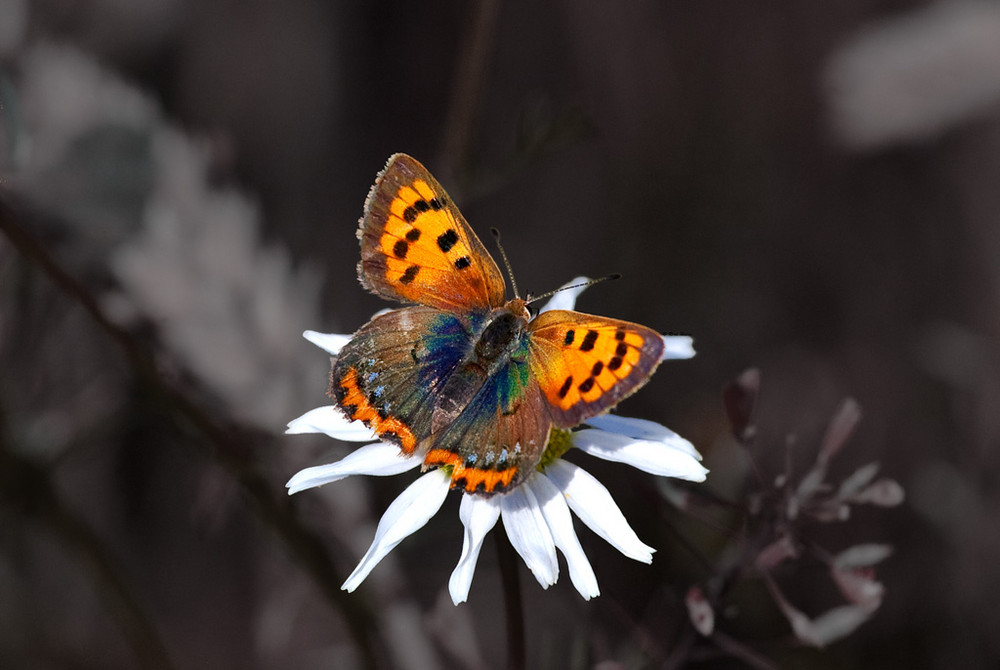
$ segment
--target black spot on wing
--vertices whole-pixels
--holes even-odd
[[[401,277],[399,281],[403,284],[409,284],[413,282],[420,270],[420,266],[416,265],[410,265]]]
[[[437,243],[441,251],[447,253],[459,240],[457,232],[453,229],[449,229],[437,237]]]
[[[568,376],[560,389],[558,394],[560,398],[564,398],[567,394],[572,384],[573,380],[573,376]]]

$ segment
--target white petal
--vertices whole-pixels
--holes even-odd
[[[581,468],[564,460],[557,459],[546,467],[545,474],[562,493],[568,505],[584,524],[626,556],[635,560],[651,564],[654,549],[640,541],[606,488],[598,480]]]
[[[575,303],[578,297],[587,286],[585,285],[591,280],[583,276],[579,276],[561,287],[543,307],[538,311],[541,313],[555,309],[564,310],[571,310],[575,309]]]
[[[440,469],[436,469],[423,475],[410,485],[391,503],[379,522],[373,542],[359,564],[344,583],[342,589],[349,591],[355,590],[377,564],[396,546],[408,536],[423,527],[432,516],[437,513],[444,501],[450,486],[450,478]]]
[[[358,474],[383,476],[398,474],[414,468],[421,464],[422,458],[418,456],[406,456],[393,444],[378,442],[358,448],[338,462],[303,469],[292,477],[286,485],[290,495],[306,489],[315,487]]]
[[[314,331],[308,330],[303,332],[303,337],[312,343],[333,355],[337,355],[343,347],[352,339],[352,335],[336,334],[326,334]]]
[[[527,481],[524,486],[530,486],[538,501],[543,515],[551,533],[555,545],[565,556],[572,583],[585,600],[601,595],[596,576],[579,542],[573,526],[573,521],[563,495],[553,482],[542,475],[537,475]]]
[[[476,565],[485,537],[495,525],[500,515],[500,495],[488,498],[472,495],[463,495],[460,507],[460,518],[465,529],[462,555],[449,580],[449,591],[455,606],[467,600]]]
[[[665,347],[660,359],[662,361],[672,359],[689,359],[695,356],[695,351],[693,347],[693,339],[688,336],[661,336],[664,342]]]
[[[595,429],[585,429],[572,434],[573,445],[587,453],[606,460],[624,463],[656,475],[676,477],[693,481],[703,481],[708,471],[689,453],[693,448],[687,441],[679,437],[669,441],[637,440],[621,434]]]
[[[682,449],[686,453],[701,461],[701,456],[691,443],[661,424],[648,420],[621,416],[614,414],[605,414],[585,421],[586,424],[609,432],[616,433],[641,440],[661,441],[673,447]]]
[[[378,439],[377,434],[372,430],[359,421],[351,421],[336,407],[331,405],[316,408],[293,420],[287,424],[286,434],[323,433],[338,440],[357,442],[373,441]]]
[[[513,545],[541,586],[546,588],[558,580],[558,564],[552,537],[534,494],[529,487],[522,485],[503,495],[501,499],[501,508],[504,527]]]

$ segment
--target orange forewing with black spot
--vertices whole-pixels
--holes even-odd
[[[552,310],[539,315],[529,325],[532,369],[550,406],[550,412],[557,425],[570,427],[607,410],[645,384],[660,362],[664,348],[663,339],[656,331],[634,323],[563,310]]]
[[[505,294],[504,280],[497,266],[444,189],[418,161],[404,154],[396,154],[390,158],[384,171],[380,173],[368,197],[358,233],[361,243],[360,281],[367,289],[386,298],[423,304],[453,311],[503,306]]]

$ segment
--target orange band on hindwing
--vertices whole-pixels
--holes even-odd
[[[452,488],[464,488],[467,493],[500,493],[508,487],[518,471],[519,467],[512,467],[501,470],[493,470],[477,468],[464,465],[461,458],[457,453],[444,449],[432,449],[425,458],[425,465],[452,466]]]
[[[371,403],[358,384],[357,371],[354,367],[350,367],[337,384],[343,391],[343,395],[340,399],[340,404],[353,420],[359,420],[372,429],[381,437],[394,436],[398,440],[401,450],[407,454],[411,454],[415,450],[417,443],[416,437],[406,424],[396,417],[390,416],[382,412]]]

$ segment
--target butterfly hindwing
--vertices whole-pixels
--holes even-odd
[[[427,305],[455,312],[501,306],[504,301],[505,287],[503,278],[496,264],[443,188],[418,161],[404,154],[394,154],[377,178],[367,200],[359,231],[362,259],[359,265],[359,278],[366,288],[382,297]]]
[[[541,314],[529,324],[532,369],[537,378],[555,423],[562,427],[570,427],[607,410],[642,386],[649,378],[660,362],[664,347],[663,339],[656,331],[634,323],[562,310],[552,310]]]
[[[360,329],[338,355],[331,371],[330,394],[349,418],[362,421],[382,437],[396,442],[404,453],[413,454],[431,433],[431,419],[440,389],[455,370],[471,346],[467,319],[429,307],[414,306],[394,310],[376,317]]]
[[[452,465],[453,486],[464,488],[467,492],[494,493],[514,487],[534,470],[545,447],[552,421],[545,406],[546,402],[527,362],[512,359],[485,380],[482,385],[457,417],[432,436],[432,446],[425,460],[427,465]]]

